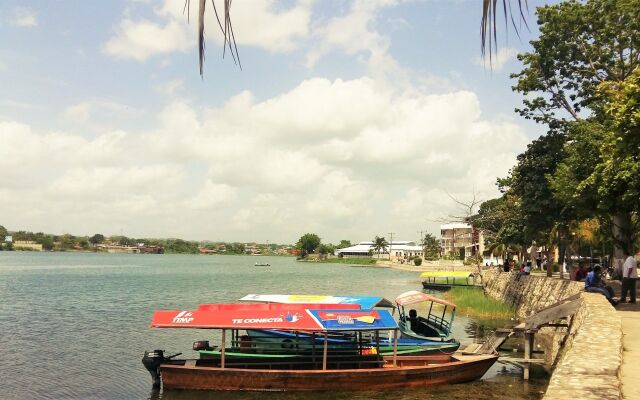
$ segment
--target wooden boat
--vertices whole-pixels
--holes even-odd
[[[416,291],[408,291],[398,296],[395,301],[398,307],[399,315],[399,328],[403,337],[416,339],[447,338],[451,333],[451,329],[455,315],[456,306],[452,303],[440,298],[424,293]],[[407,314],[404,307],[421,303],[428,304],[429,310],[426,317],[418,316],[416,309],[410,309]],[[447,309],[451,310],[447,319]],[[442,309],[442,313],[440,315],[440,309]]]
[[[251,391],[341,391],[373,390],[417,387],[468,382],[481,378],[497,359],[497,355],[462,355],[456,354],[441,356],[397,356],[394,367],[393,357],[384,357],[380,363],[376,362],[361,361],[358,365],[350,365],[357,368],[315,369],[284,369],[281,365],[273,364],[250,368],[245,365],[228,365],[223,368],[219,365],[201,365],[178,361],[163,364],[160,368],[164,389],[224,390]]]
[[[475,284],[475,275],[467,271],[429,271],[421,273],[420,277],[423,278],[422,283],[424,289],[447,291],[453,287],[459,287],[480,288],[483,286]]]
[[[173,356],[165,357],[163,351],[146,352],[142,362],[154,378],[154,385],[159,386],[161,381],[165,389],[281,391],[352,390],[370,390],[394,388],[421,387],[430,385],[465,382],[480,378],[498,358],[494,355],[465,355],[460,353],[422,356],[398,356],[397,346],[398,326],[388,310],[354,309],[303,309],[291,305],[275,307],[270,304],[212,305],[194,310],[155,311],[151,325],[155,328],[193,328],[221,330],[220,358],[175,360]],[[326,338],[331,333],[354,332],[354,337],[363,332],[371,332],[378,337],[377,332],[393,330],[394,350],[391,356],[383,356],[369,347],[343,352],[328,349],[328,340],[323,341],[323,346],[294,360],[280,357],[265,357],[261,360],[254,357],[227,357],[225,349],[227,330],[255,330],[273,329],[281,331],[298,331],[321,335]]]

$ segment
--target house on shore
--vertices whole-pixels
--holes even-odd
[[[424,248],[412,241],[394,241],[388,245],[384,252],[376,253],[373,242],[369,241],[364,241],[352,246],[336,250],[335,253],[338,257],[355,258],[363,258],[375,256],[388,257],[393,261],[397,260],[406,259],[415,256],[424,257]]]

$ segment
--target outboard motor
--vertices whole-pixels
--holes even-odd
[[[151,375],[153,383],[153,388],[159,388],[161,383],[160,374],[160,366],[165,360],[164,354],[163,350],[155,350],[151,351],[145,351],[142,362],[145,367]]]

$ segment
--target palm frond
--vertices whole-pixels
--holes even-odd
[[[482,13],[480,29],[481,43],[481,54],[485,58],[488,49],[490,65],[492,64],[493,54],[497,54],[497,28],[498,0],[483,0],[482,5]],[[511,21],[514,31],[519,38],[520,27],[516,23],[514,17],[514,12],[511,2],[517,2],[517,10],[520,21],[528,30],[528,25],[526,20],[525,11],[528,11],[528,0],[502,0],[502,11],[504,15],[505,23],[505,28],[508,28],[508,22]]]
[[[217,22],[223,36],[223,58],[228,47],[235,64],[242,69],[235,37],[232,26],[230,12],[232,0],[224,0],[224,26],[222,23],[214,0],[210,0],[212,5]],[[203,67],[205,59],[205,40],[204,36],[205,20],[206,0],[199,0],[198,15],[198,36],[199,58],[199,71],[201,76],[203,76]],[[185,0],[185,7],[189,16],[190,4],[191,0]]]

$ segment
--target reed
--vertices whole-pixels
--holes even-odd
[[[446,299],[456,304],[457,308],[457,312],[470,316],[481,318],[494,319],[508,319],[514,316],[515,309],[506,304],[485,296],[484,291],[471,288],[455,287],[445,294]]]

